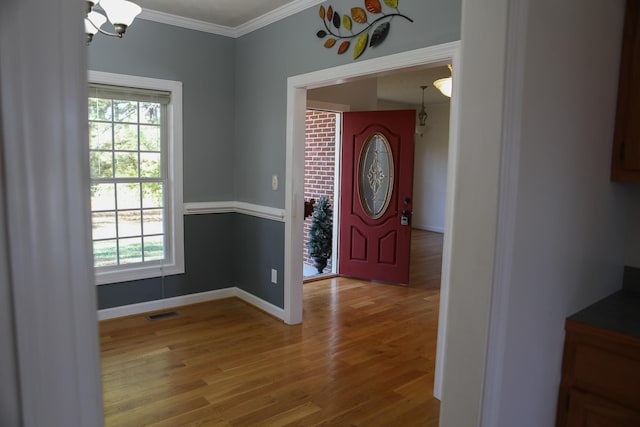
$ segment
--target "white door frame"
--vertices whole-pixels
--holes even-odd
[[[335,125],[334,154],[334,173],[333,196],[333,220],[332,237],[331,274],[337,274],[339,267],[338,255],[339,241],[339,232],[337,225],[340,220],[339,212],[340,190],[341,166],[341,129],[343,113],[350,111],[350,105],[309,100],[307,98],[306,105],[306,110],[322,110],[332,112],[336,115]]]
[[[303,238],[304,156],[306,96],[307,89],[331,85],[390,72],[446,63],[452,63],[455,72],[459,64],[460,42],[453,42],[349,64],[300,75],[289,77],[287,81],[286,175],[285,188],[285,240],[284,321],[289,324],[302,323],[303,301],[303,275],[302,266]],[[445,230],[443,246],[443,257],[434,392],[438,399],[441,395],[443,364],[446,347],[445,341],[448,306],[450,267],[451,262],[454,198],[456,187],[455,179],[457,167],[458,145],[458,110],[456,98],[456,79],[454,79],[454,95],[451,100],[449,144],[445,217]]]

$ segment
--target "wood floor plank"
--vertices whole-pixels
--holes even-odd
[[[440,234],[414,231],[413,238],[422,248],[412,250],[410,286],[396,286],[336,277],[304,284],[304,321],[303,325],[289,326],[235,298],[181,307],[177,316],[151,320],[142,315],[100,322],[100,338],[105,420],[106,426],[306,426],[438,426],[439,403],[433,396],[442,238]]]

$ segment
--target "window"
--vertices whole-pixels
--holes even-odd
[[[177,82],[104,73],[90,72],[88,108],[92,233],[94,260],[98,284],[119,282],[184,272],[182,198],[181,84]]]

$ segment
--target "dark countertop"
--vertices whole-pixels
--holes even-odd
[[[571,320],[592,325],[597,327],[631,336],[640,338],[640,294],[630,290],[624,289],[601,300],[569,317]]]

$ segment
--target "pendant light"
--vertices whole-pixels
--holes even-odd
[[[130,1],[124,0],[87,0],[87,14],[85,18],[85,29],[88,45],[92,40],[94,35],[98,32],[102,34],[114,37],[122,38],[126,30],[132,23],[136,16],[140,14],[142,10],[140,6]],[[113,27],[113,32],[104,31],[101,27],[108,20]],[[99,6],[100,10],[96,10],[95,6]]]
[[[428,115],[425,109],[424,100],[424,90],[428,87],[426,86],[420,86],[422,90],[422,106],[420,111],[418,114],[419,125],[421,126],[425,126]]]
[[[452,77],[450,77],[439,79],[433,82],[434,86],[444,95],[451,98],[452,92]],[[452,72],[452,68],[451,64],[448,64],[449,71]]]

